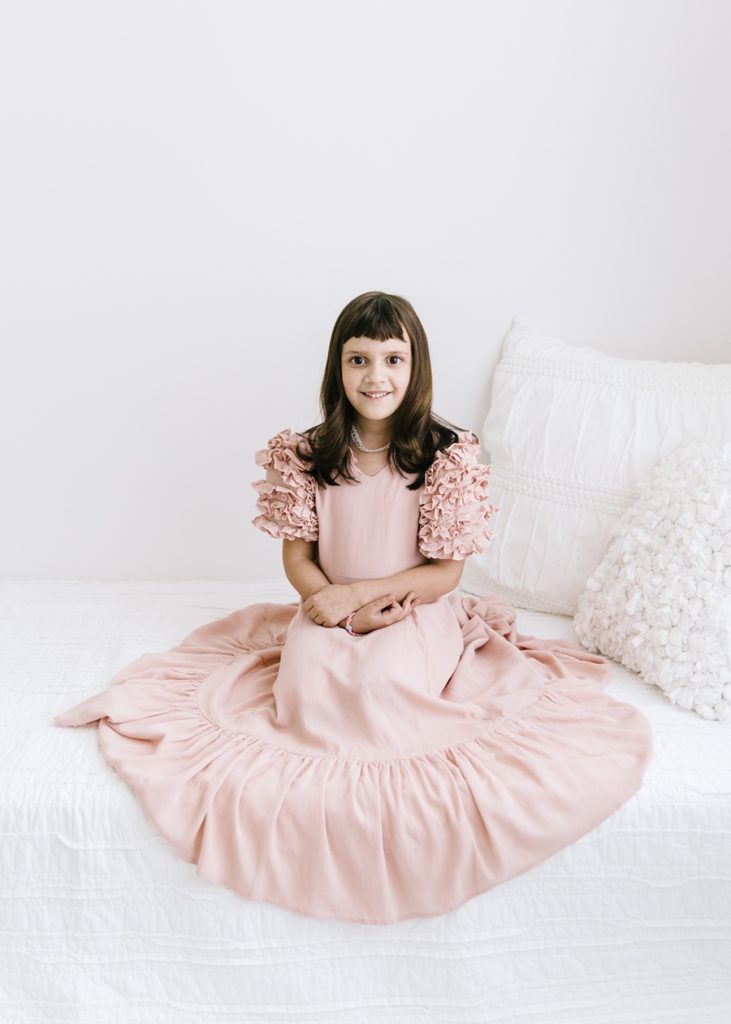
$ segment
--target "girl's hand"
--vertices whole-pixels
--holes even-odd
[[[327,584],[310,595],[303,603],[303,611],[317,624],[330,627],[336,626],[354,609],[355,604],[350,586],[341,584]]]
[[[351,625],[355,633],[368,633],[392,624],[406,617],[419,602],[416,598],[414,592],[409,592],[401,603],[397,602],[392,594],[374,600],[358,609],[351,620]]]

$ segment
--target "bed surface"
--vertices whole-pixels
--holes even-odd
[[[199,625],[256,601],[296,601],[295,592],[284,579],[250,583],[185,582],[149,583],[22,582],[0,584],[2,667],[0,978],[0,1019],[5,1024],[36,1021],[167,1024],[272,1021],[354,1024],[377,1022],[492,1024],[727,1023],[731,1018],[731,724],[706,721],[673,705],[627,670],[615,665],[606,692],[641,709],[652,723],[655,749],[642,789],[609,819],[540,866],[440,917],[379,926],[316,920],[261,902],[251,902],[198,877],[146,820],[141,806],[98,751],[96,727],[60,728],[52,716],[106,685],[119,669],[146,651],[166,651]],[[518,610],[519,632],[575,640],[571,618]]]

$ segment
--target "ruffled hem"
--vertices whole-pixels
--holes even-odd
[[[470,555],[482,552],[495,535],[487,524],[498,508],[488,501],[491,466],[479,464],[479,444],[468,430],[458,433],[458,440],[438,453],[425,475],[424,488],[420,498],[419,521],[419,548],[424,557],[440,559],[449,558],[464,559]]]
[[[302,752],[264,740],[254,731],[231,731],[209,720],[197,700],[202,683],[240,658],[249,658],[263,694],[276,676],[277,656],[271,641],[281,642],[296,606],[260,604],[219,621],[214,638],[200,629],[166,654],[147,654],[123,671],[107,689],[54,718],[58,725],[82,725],[98,720],[100,751],[137,796],[149,820],[203,879],[226,886],[247,899],[260,900],[310,916],[378,924],[444,913],[543,861],[599,824],[638,790],[653,747],[648,722],[633,706],[617,702],[576,676],[551,680],[519,714],[486,720],[479,735],[421,755],[383,760],[365,760]],[[243,621],[260,640],[248,648],[229,642]],[[261,644],[261,625],[269,623],[269,642]]]

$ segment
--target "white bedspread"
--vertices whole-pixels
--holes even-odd
[[[204,1024],[224,1022],[458,1024],[645,1024],[727,1024],[731,1019],[731,727],[679,709],[620,666],[613,673],[607,692],[642,709],[654,726],[655,754],[640,792],[601,825],[544,863],[441,917],[380,926],[314,920],[264,903],[250,902],[197,876],[148,822],[130,790],[100,756],[96,726],[73,729],[54,726],[53,715],[105,686],[118,670],[144,652],[167,650],[199,625],[257,600],[294,602],[297,594],[283,581],[251,583],[7,583],[0,585],[2,675],[0,969],[0,1020],[5,1024],[54,1020],[70,1024]],[[570,618],[521,611],[519,632],[575,639]]]

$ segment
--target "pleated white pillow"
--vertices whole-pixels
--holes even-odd
[[[670,701],[712,720],[731,717],[731,441],[722,448],[694,441],[661,460],[639,487],[639,496],[613,526],[611,544],[580,595],[573,626],[580,642],[591,651],[604,654],[641,675],[644,680],[663,689]]]
[[[695,438],[722,445],[731,435],[731,364],[676,363],[614,357],[537,332],[516,316],[506,339],[494,377],[490,404],[481,439],[492,467],[490,497],[499,510],[493,519],[494,539],[484,553],[471,556],[465,567],[460,587],[477,595],[496,593],[519,607],[573,615],[586,581],[601,559],[613,524],[638,494],[638,485],[660,458]]]

